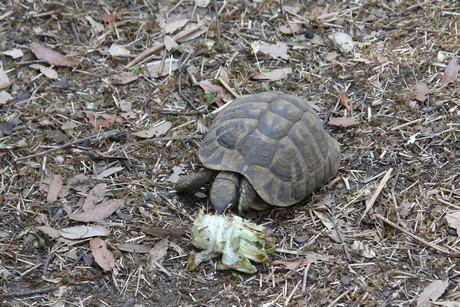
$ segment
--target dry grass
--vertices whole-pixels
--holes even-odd
[[[460,212],[460,94],[458,80],[446,85],[441,82],[448,62],[460,51],[460,7],[457,1],[362,1],[348,4],[329,1],[328,12],[317,18],[310,17],[319,5],[316,1],[298,3],[285,1],[282,13],[276,1],[217,2],[219,18],[217,23],[214,0],[204,9],[189,1],[111,1],[96,4],[92,1],[64,1],[66,5],[8,0],[0,6],[0,51],[18,48],[26,54],[17,60],[1,54],[1,65],[12,83],[6,89],[14,98],[0,106],[0,297],[6,306],[63,305],[131,306],[134,302],[145,305],[325,305],[415,305],[424,291],[437,301],[460,301],[459,234],[454,222],[447,223],[446,217]],[[278,249],[269,268],[253,275],[215,270],[210,260],[191,273],[184,270],[189,252],[193,249],[186,231],[201,208],[208,209],[207,189],[196,195],[177,197],[169,180],[175,166],[182,166],[187,173],[200,168],[196,155],[204,127],[210,124],[216,104],[238,95],[274,90],[301,95],[316,105],[321,118],[351,116],[360,123],[346,128],[327,125],[328,131],[341,142],[343,158],[338,177],[298,206],[275,209],[251,216],[253,220],[272,229]],[[99,183],[107,183],[106,199],[124,199],[125,206],[101,222],[86,223],[105,226],[111,233],[105,239],[116,260],[114,269],[105,273],[93,260],[87,240],[64,244],[35,229],[45,224],[57,229],[86,224],[68,219],[70,213],[79,211],[88,192]],[[48,79],[28,66],[37,61],[27,46],[34,41],[83,60],[79,68],[54,67],[63,82]],[[169,49],[156,16],[173,17],[181,14],[200,23],[192,31],[181,28],[169,35],[179,41],[179,48]],[[153,77],[150,73],[126,85],[116,84],[109,78],[119,72],[143,70],[150,61],[160,61],[158,70],[173,70],[170,58],[178,60],[177,69],[162,77]],[[288,46],[289,59],[275,59],[261,52],[254,54],[251,44],[257,41]],[[350,34],[356,44],[353,53],[343,54],[327,36],[336,30]],[[145,140],[131,134],[168,120],[173,127],[164,135]],[[170,236],[167,253],[152,270],[147,252],[166,235]],[[251,77],[276,68],[292,68],[292,73],[280,81],[257,81]],[[57,202],[47,203],[48,187],[53,174],[63,175],[63,189]],[[85,112],[117,116],[107,128],[95,128]],[[107,12],[116,12],[115,27],[108,24],[97,35],[87,16],[102,24]],[[427,101],[414,100],[416,82],[423,82],[431,89]],[[132,56],[114,58],[108,51],[113,42],[126,47]],[[278,30],[290,22],[300,26],[297,37]],[[216,88],[205,94],[203,80],[210,80]],[[130,110],[122,110],[123,100],[131,104]],[[435,296],[434,286],[447,289]],[[107,169],[113,174],[101,176]]]

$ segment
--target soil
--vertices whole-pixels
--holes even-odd
[[[0,93],[0,301],[4,306],[231,306],[322,306],[431,305],[459,306],[460,162],[460,97],[457,59],[460,48],[460,7],[457,1],[198,1],[27,1],[5,0],[0,5],[0,87],[11,99]],[[191,242],[190,229],[199,212],[214,213],[208,198],[209,186],[188,195],[178,195],[173,188],[178,175],[198,171],[202,165],[196,155],[203,135],[215,116],[215,110],[236,97],[270,90],[299,95],[314,105],[327,130],[341,144],[342,160],[337,177],[295,206],[250,213],[246,218],[267,228],[277,248],[267,266],[257,264],[257,274],[215,269],[218,258],[206,261],[191,272],[185,270],[190,253],[197,250]],[[95,186],[106,188],[95,204],[109,200],[123,204],[103,219],[74,220],[71,215],[83,212]],[[68,239],[50,232],[76,227],[102,226],[111,233],[100,236],[99,246],[108,245],[102,261],[90,246],[93,236]],[[349,49],[331,36],[332,32],[346,32],[354,45]],[[46,48],[39,56],[35,42]],[[13,50],[24,53],[15,58],[9,53]]]

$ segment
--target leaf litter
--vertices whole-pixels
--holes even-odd
[[[0,17],[5,42],[15,42],[2,47],[0,75],[2,112],[0,139],[0,276],[5,280],[0,299],[20,305],[99,304],[123,305],[134,300],[137,304],[178,305],[196,304],[205,305],[409,305],[429,303],[451,305],[460,298],[457,292],[458,226],[454,220],[460,208],[458,149],[460,105],[458,93],[458,9],[451,1],[328,2],[326,6],[301,2],[279,2],[165,1],[131,1],[129,5],[116,1],[102,4],[65,2],[57,8],[46,3],[24,2],[20,7],[8,0],[6,13]],[[340,142],[343,156],[339,175],[297,206],[270,210],[252,215],[250,220],[267,228],[277,248],[266,267],[257,264],[257,275],[215,271],[217,259],[204,260],[196,271],[185,272],[188,257],[193,250],[189,231],[200,209],[208,210],[208,186],[195,195],[178,196],[173,192],[172,175],[198,170],[201,166],[197,153],[202,137],[219,107],[235,97],[268,90],[284,91],[305,97],[326,124],[339,118],[339,125],[326,125],[327,131]],[[90,190],[102,182],[111,188],[90,204],[96,208],[106,200],[123,200],[124,205],[98,221],[81,222],[69,219],[70,214],[86,213],[82,208]],[[101,236],[115,261],[95,262],[88,240]],[[169,246],[155,270],[147,273],[150,263],[147,253],[160,239],[168,238]],[[171,122],[171,127],[163,134],[141,139],[131,132],[150,130],[158,122]],[[62,174],[62,189],[53,203],[47,201],[52,174]],[[293,72],[256,81],[253,76],[289,67]],[[57,72],[56,80],[28,66],[38,64]],[[307,262],[313,252],[325,257],[323,261]],[[323,199],[332,193],[334,202],[327,206]],[[28,296],[19,295],[19,290],[31,291]],[[52,289],[60,287],[59,297]]]

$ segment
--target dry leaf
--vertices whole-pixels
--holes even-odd
[[[338,53],[336,52],[329,52],[325,54],[324,58],[325,60],[330,62],[336,59],[338,55]]]
[[[337,118],[333,118],[329,119],[328,124],[330,125],[343,127],[347,127],[354,126],[360,124],[354,118],[350,117],[335,117]]]
[[[174,39],[174,38],[168,35],[165,35],[164,38],[164,43],[166,50],[170,51],[174,49],[177,49],[179,46],[175,40]]]
[[[4,89],[8,87],[11,83],[5,71],[1,68],[0,69],[0,89]]]
[[[211,0],[195,0],[195,2],[196,6],[201,7],[207,7],[209,5],[210,1]]]
[[[367,245],[366,246],[363,242],[356,240],[352,243],[351,249],[359,252],[363,257],[371,259],[372,258],[376,257],[376,252]]]
[[[139,77],[138,75],[131,72],[123,72],[121,73],[112,75],[109,79],[112,84],[119,84],[123,85],[128,84],[138,79]]]
[[[51,65],[56,66],[62,66],[75,67],[80,64],[80,60],[70,56],[65,56],[61,54],[38,43],[35,42],[30,44],[31,51],[34,53],[37,58],[46,62]]]
[[[181,165],[177,166],[175,166],[171,169],[173,169],[173,173],[170,177],[166,179],[166,181],[175,183],[180,177],[180,175],[185,173],[185,170],[183,166]]]
[[[165,237],[179,237],[186,233],[187,228],[167,228],[155,227],[151,227],[143,230],[141,231],[147,234],[156,236],[164,238]]]
[[[93,187],[89,192],[82,207],[82,210],[85,211],[95,208],[96,204],[103,200],[105,196],[106,190],[106,184],[104,183],[100,183]]]
[[[312,263],[307,259],[300,259],[292,261],[284,260],[276,260],[272,262],[272,265],[277,265],[279,264],[284,266],[288,269],[291,270],[295,270],[306,266],[310,263]]]
[[[70,219],[82,222],[96,222],[101,221],[110,216],[114,212],[123,206],[124,204],[123,200],[112,199],[110,200],[104,201],[98,205],[93,208],[83,212],[77,213],[73,213],[69,215]]]
[[[143,71],[143,75],[146,77],[151,77],[156,78],[169,75],[173,72],[177,70],[179,67],[179,61],[174,59],[167,59],[163,64],[161,71],[160,70],[162,61],[159,61],[148,63]]]
[[[179,20],[166,24],[163,28],[164,32],[167,34],[175,32],[183,27],[188,23],[189,19],[181,19],[183,20]]]
[[[44,66],[40,64],[32,64],[28,67],[30,67],[34,69],[41,70],[39,71],[47,77],[47,78],[54,79],[58,79],[58,73],[53,69],[49,67]]]
[[[351,112],[352,110],[352,104],[348,98],[347,97],[346,92],[342,91],[340,91],[339,94],[341,103],[345,106],[348,111]]]
[[[69,239],[82,239],[86,238],[102,236],[106,236],[110,234],[110,231],[106,228],[102,226],[73,226],[75,227],[71,227],[60,229],[59,232],[62,237]]]
[[[253,79],[260,80],[278,81],[279,80],[285,79],[289,76],[288,75],[292,73],[292,69],[290,68],[283,68],[279,69],[276,69],[269,72],[263,73],[260,74],[253,77]]]
[[[104,25],[101,23],[95,21],[92,17],[88,16],[84,17],[87,19],[91,26],[93,31],[93,36],[96,36],[104,31]]]
[[[298,23],[294,22],[290,22],[286,25],[281,25],[279,28],[280,32],[284,34],[291,34],[299,32],[302,28],[302,25]]]
[[[427,307],[432,306],[432,303],[437,301],[441,296],[447,288],[449,285],[449,280],[447,279],[445,280],[436,280],[427,285],[423,291],[420,295],[417,301],[417,306],[420,307]]]
[[[150,252],[151,248],[150,246],[136,244],[130,243],[121,243],[123,244],[118,244],[116,245],[119,250],[127,252],[142,254],[146,254]]]
[[[0,105],[5,104],[10,100],[14,99],[13,98],[8,92],[4,91],[0,91]]]
[[[230,100],[230,99],[221,86],[212,83],[211,81],[207,80],[203,80],[199,82],[198,81],[198,85],[204,90],[206,94],[211,93],[217,93],[216,98],[215,96],[215,101],[218,106],[222,106],[225,102],[226,101]]]
[[[94,127],[98,129],[101,128],[107,128],[114,124],[114,123],[116,119],[116,114],[102,114],[89,111],[86,111],[85,113],[88,120]]]
[[[115,13],[111,13],[103,16],[103,20],[105,24],[109,27],[110,30],[115,30],[115,19],[116,15]]]
[[[260,51],[271,56],[273,59],[281,58],[286,60],[290,58],[290,57],[287,52],[288,52],[288,46],[285,44],[281,42],[277,42],[276,44],[271,44],[263,42],[255,42],[254,41],[255,45],[251,44],[252,48],[253,46],[254,53],[257,53],[257,51]]]
[[[146,130],[143,130],[132,133],[132,134],[142,138],[147,138],[158,137],[165,134],[172,126],[172,122],[167,121],[162,123],[161,124]]]
[[[123,170],[125,168],[123,167],[113,167],[108,169],[107,169],[103,171],[97,175],[97,178],[100,179],[111,176],[112,175]]]
[[[61,236],[61,235],[60,231],[52,227],[48,226],[39,226],[35,228],[40,231],[41,231],[47,235],[52,239],[55,239]]]
[[[12,57],[14,59],[15,59],[19,58],[23,56],[23,54],[22,50],[15,48],[8,50],[3,52],[3,54]]]
[[[126,48],[120,45],[114,43],[114,44],[111,45],[109,49],[109,53],[110,53],[112,57],[126,57],[130,56],[131,52]]]
[[[324,213],[320,211],[314,210],[313,211],[315,214],[321,221],[325,227],[329,230],[331,230],[335,228],[335,226],[334,224],[328,216]]]
[[[415,99],[421,102],[423,102],[428,98],[429,90],[428,86],[423,82],[418,82],[415,86]]]
[[[149,251],[149,266],[148,270],[151,271],[157,268],[157,263],[161,263],[162,259],[166,256],[168,248],[169,242],[170,241],[166,238],[165,238],[161,240]]]
[[[354,42],[352,38],[349,34],[342,32],[335,32],[328,35],[329,39],[331,39],[338,48],[344,53],[349,53],[353,51],[354,47]]]
[[[448,84],[457,80],[459,68],[458,65],[456,56],[455,58],[454,56],[447,66],[444,73],[443,77],[441,81],[442,84]]]
[[[106,242],[99,238],[95,238],[95,239],[90,240],[90,249],[96,263],[105,271],[109,271],[113,269],[115,265],[115,260],[112,254],[107,248]]]
[[[62,180],[62,175],[58,174],[53,174],[51,178],[51,181],[48,187],[48,189],[47,202],[50,204],[54,203],[57,199],[62,189],[63,179]]]

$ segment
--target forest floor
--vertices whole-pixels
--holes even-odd
[[[29,1],[5,0],[0,5],[0,303],[7,306],[173,306],[186,305],[219,306],[345,306],[408,305],[429,306],[430,302],[445,306],[460,306],[460,96],[457,59],[460,51],[460,7],[458,1],[205,1],[140,1]],[[250,214],[249,219],[268,228],[276,249],[269,264],[253,274],[216,270],[216,259],[208,260],[191,272],[185,270],[190,253],[196,250],[191,241],[190,228],[200,211],[214,213],[208,200],[209,186],[191,195],[178,195],[173,188],[179,174],[191,173],[201,168],[197,153],[203,135],[215,116],[214,110],[238,96],[268,91],[280,91],[301,96],[314,105],[328,132],[341,144],[342,160],[337,177],[297,205]]]

